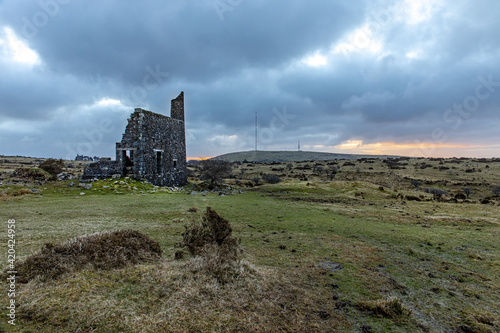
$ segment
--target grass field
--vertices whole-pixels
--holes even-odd
[[[357,161],[352,165],[306,162],[292,164],[239,164],[227,183],[238,184],[244,193],[231,195],[189,190],[162,189],[128,179],[97,182],[88,190],[62,182],[49,182],[37,186],[18,183],[1,185],[0,217],[5,228],[0,237],[6,253],[8,219],[16,219],[16,252],[18,261],[39,251],[45,243],[60,243],[80,235],[123,229],[137,230],[160,242],[164,259],[115,270],[97,270],[89,268],[69,273],[56,280],[43,281],[38,279],[17,286],[16,327],[7,324],[7,293],[1,296],[3,330],[11,332],[282,332],[498,332],[500,328],[500,200],[491,194],[492,187],[500,178],[499,161],[457,160],[409,160],[400,168],[390,168],[381,160],[368,161]],[[230,222],[244,252],[244,260],[238,264],[240,275],[225,285],[202,273],[195,258],[174,260],[175,246],[182,238],[185,225],[199,219],[206,207],[211,207]],[[277,184],[246,185],[254,178],[268,173],[278,174],[283,181]],[[426,186],[448,191],[448,197],[438,199],[423,190]],[[467,200],[450,200],[466,186],[474,191]],[[332,271],[333,263],[340,264],[342,268]],[[421,201],[405,200],[410,194]],[[422,183],[418,189],[411,182],[416,180]],[[336,167],[332,181],[330,167]],[[479,203],[488,196],[488,204]]]

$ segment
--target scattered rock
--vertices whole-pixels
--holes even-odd
[[[89,190],[91,189],[93,185],[91,184],[80,183],[78,186],[79,187],[81,187],[85,189],[85,190]]]
[[[75,179],[75,176],[73,174],[65,173],[67,172],[62,172],[58,174],[57,174],[56,178],[58,179],[56,180],[62,181],[67,180],[71,180]]]

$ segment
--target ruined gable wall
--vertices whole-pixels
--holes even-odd
[[[138,178],[144,178],[154,184],[164,186],[179,185],[183,185],[187,182],[186,170],[185,133],[184,122],[145,110],[140,109],[136,109],[129,120],[127,127],[122,139],[122,142],[117,145],[118,148],[136,148],[133,152],[133,164],[134,176]],[[121,158],[121,151],[117,151],[117,159]],[[160,152],[161,161],[158,164],[158,152]]]

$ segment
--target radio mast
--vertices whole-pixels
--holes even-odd
[[[258,115],[256,111],[255,113],[255,151],[257,151],[258,147]]]

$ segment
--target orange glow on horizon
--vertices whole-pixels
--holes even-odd
[[[409,143],[381,142],[364,144],[362,140],[349,140],[339,145],[327,147],[325,145],[324,148],[332,148],[341,153],[380,155],[398,155],[416,157],[491,157],[500,155],[500,145],[476,145],[468,144],[446,143],[419,142]]]
[[[187,157],[186,160],[205,160],[213,158],[212,156],[208,157]]]

